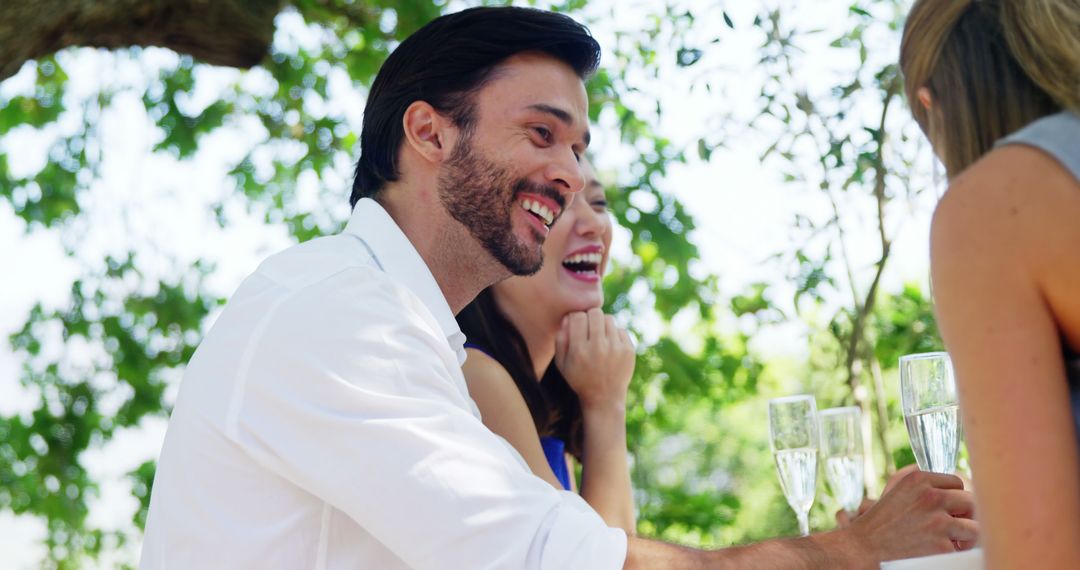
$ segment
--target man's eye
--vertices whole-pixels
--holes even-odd
[[[596,200],[592,202],[593,206],[600,209],[606,209],[609,203],[605,200]]]
[[[538,134],[543,141],[547,142],[551,142],[552,136],[551,131],[544,127],[534,127],[534,131]]]

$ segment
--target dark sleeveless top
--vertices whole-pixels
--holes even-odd
[[[1064,111],[1035,121],[997,142],[994,147],[1010,144],[1023,144],[1040,149],[1053,157],[1080,183],[1080,114],[1072,111]],[[1080,441],[1080,356],[1063,338],[1062,349],[1065,359],[1065,367],[1069,385],[1070,395],[1078,439]]]
[[[540,436],[540,441],[545,457],[555,476],[566,491],[571,489],[570,477],[565,454],[565,442],[559,438],[550,436]],[[467,348],[471,348],[479,351],[494,359],[490,352],[483,347],[471,342],[467,342],[463,345]]]

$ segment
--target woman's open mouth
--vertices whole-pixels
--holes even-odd
[[[603,257],[601,251],[587,251],[572,254],[563,260],[562,265],[565,270],[572,276],[578,279],[589,282],[596,282],[601,278],[600,270]]]

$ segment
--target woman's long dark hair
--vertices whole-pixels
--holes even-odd
[[[580,462],[583,448],[583,422],[580,403],[575,392],[569,386],[553,361],[546,371],[541,382],[537,379],[526,344],[521,334],[497,307],[491,287],[482,292],[457,315],[457,320],[469,343],[476,346],[500,363],[512,377],[527,405],[539,435],[557,437],[565,442],[567,451]]]

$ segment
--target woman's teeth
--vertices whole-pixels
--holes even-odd
[[[596,275],[598,273],[602,258],[601,252],[593,252],[589,253],[583,253],[575,254],[565,259],[561,264],[569,270],[579,274],[587,274]]]
[[[602,259],[601,254],[597,252],[591,253],[582,253],[573,255],[564,260],[564,263],[573,264],[582,264],[587,263],[595,265],[599,265]]]

